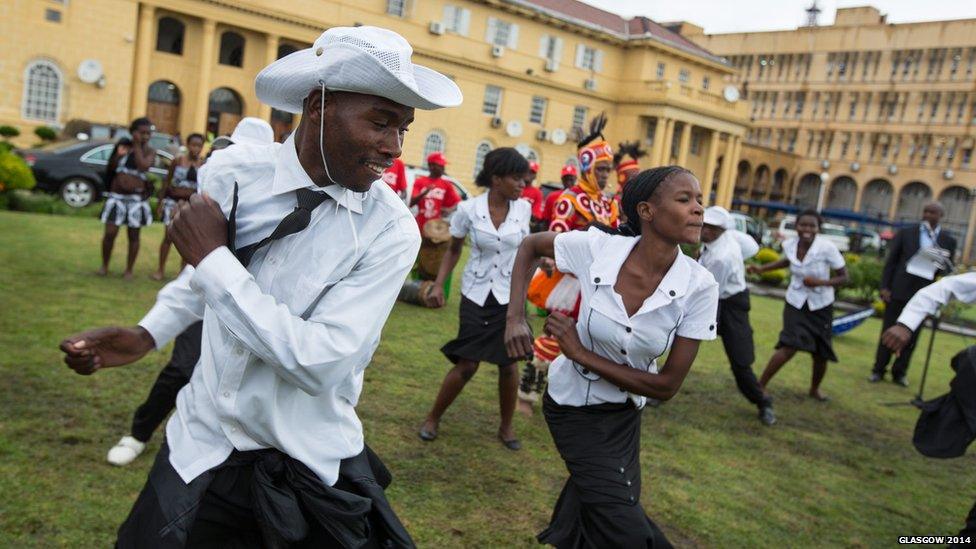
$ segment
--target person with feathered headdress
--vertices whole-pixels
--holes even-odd
[[[618,144],[618,147],[613,156],[614,164],[617,175],[618,187],[613,199],[619,210],[624,189],[628,181],[640,172],[639,159],[647,155],[647,151],[640,148],[640,142],[635,140],[630,142],[626,141]]]
[[[608,180],[614,168],[614,153],[602,133],[607,123],[606,113],[602,113],[590,122],[589,131],[578,143],[578,158],[580,169],[577,184],[564,190],[555,204],[549,226],[549,231],[558,232],[585,229],[595,222],[615,229],[619,221],[619,205],[604,193]],[[538,270],[530,285],[529,300],[538,307],[550,312],[559,312],[575,318],[579,311],[580,283],[574,276],[558,272],[550,262]],[[549,336],[542,335],[535,339],[533,357],[525,366],[519,389],[520,410],[530,413],[532,404],[538,399],[544,387],[549,364],[560,353],[558,342]]]

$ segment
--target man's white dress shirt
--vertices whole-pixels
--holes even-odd
[[[692,259],[678,251],[676,259],[655,290],[632,317],[628,315],[621,297],[614,288],[619,270],[640,238],[611,235],[595,229],[562,233],[555,237],[555,263],[560,272],[574,274],[580,281],[582,296],[576,328],[583,346],[611,361],[651,373],[658,373],[657,359],[669,350],[675,336],[701,340],[715,339],[718,298],[718,286],[710,273]],[[630,394],[560,354],[552,363],[549,370],[548,394],[560,405],[583,406],[605,403],[623,403],[630,397],[638,407],[644,407],[646,397]]]
[[[488,204],[489,191],[459,204],[451,219],[450,232],[453,237],[460,238],[470,235],[470,255],[463,272],[461,294],[482,307],[491,291],[497,301],[501,305],[508,305],[513,264],[520,243],[530,233],[531,204],[521,199],[509,201],[509,210],[503,223],[496,229],[491,219]]]
[[[160,348],[199,318],[204,320],[201,357],[189,383],[178,394],[176,408],[166,427],[171,463],[186,483],[223,462],[235,448],[242,451],[274,447],[307,465],[329,486],[336,482],[340,460],[357,455],[363,448],[363,429],[354,409],[363,386],[363,373],[379,343],[381,331],[420,247],[419,229],[406,207],[386,184],[375,184],[362,196],[335,186],[317,188],[299,163],[292,136],[282,144],[258,145],[236,144],[214,154],[200,172],[200,189],[219,203],[226,217],[231,209],[234,183],[239,185],[239,203],[236,213],[236,248],[263,240],[297,204],[295,189],[306,188],[327,192],[331,197],[312,212],[309,227],[258,249],[245,269],[227,247],[220,247],[160,291],[156,304],[140,322]]]
[[[935,314],[939,307],[946,305],[950,299],[954,298],[965,303],[971,303],[976,302],[976,271],[963,274],[945,277],[919,290],[909,301],[898,318],[897,322],[904,325],[913,331],[917,331],[926,317]]]
[[[698,262],[711,273],[719,286],[719,299],[725,299],[746,290],[745,269],[742,254],[742,248],[736,236],[737,231],[727,229],[723,234],[713,241],[704,245]],[[749,241],[754,242],[750,236]]]
[[[801,309],[806,302],[810,311],[816,311],[830,305],[834,302],[834,288],[830,286],[806,287],[803,282],[805,277],[810,276],[823,280],[829,279],[831,271],[845,267],[845,261],[837,246],[821,235],[816,235],[803,260],[798,260],[797,251],[799,240],[798,236],[783,242],[783,253],[789,261],[790,281],[786,296],[786,301],[795,308]]]

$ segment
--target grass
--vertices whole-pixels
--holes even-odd
[[[818,546],[883,547],[895,545],[898,535],[958,532],[975,497],[973,457],[944,461],[923,458],[910,445],[916,410],[884,403],[908,401],[912,393],[891,384],[867,384],[880,323],[873,319],[834,343],[842,362],[832,365],[823,388],[834,400],[824,405],[805,398],[810,372],[806,357],[789,364],[772,383],[780,421],[773,429],[759,425],[753,408],[738,394],[719,342],[705,344],[679,396],[657,409],[647,409],[643,416],[643,504],[676,544],[684,546],[749,547]],[[160,284],[148,280],[162,231],[158,224],[143,231],[143,248],[134,282],[119,279],[125,236],[119,236],[111,278],[95,277],[101,225],[92,219],[0,212],[0,395],[0,547],[108,547],[143,484],[161,437],[155,437],[146,455],[126,469],[107,466],[104,453],[128,428],[133,410],[142,400],[169,353],[155,353],[137,364],[84,377],[73,375],[60,361],[57,345],[61,337],[90,326],[135,323],[151,304]],[[525,448],[517,454],[506,450],[494,439],[497,417],[496,374],[486,365],[443,419],[439,440],[425,445],[415,435],[448,365],[437,349],[456,333],[457,283],[447,309],[434,311],[398,303],[367,375],[360,412],[368,440],[396,475],[388,496],[418,543],[423,547],[529,546],[546,523],[566,474],[540,414],[518,418],[516,426]],[[780,327],[781,302],[756,297],[752,315],[760,364],[768,358]],[[927,392],[932,397],[948,389],[950,357],[972,342],[940,332],[936,339]],[[919,351],[908,377],[917,388],[924,353]]]

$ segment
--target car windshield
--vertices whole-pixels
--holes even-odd
[[[842,226],[832,225],[828,225],[826,224],[821,227],[820,232],[825,235],[832,236],[839,236],[846,237],[847,235],[845,230]]]

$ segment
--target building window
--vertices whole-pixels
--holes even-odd
[[[502,98],[502,88],[488,84],[485,89],[485,93],[483,102],[482,113],[493,116],[499,116]]]
[[[470,10],[456,6],[449,5],[445,5],[443,12],[443,22],[445,31],[464,36],[468,35],[470,23]]]
[[[493,147],[491,143],[487,141],[481,141],[476,147],[474,165],[474,172],[473,177],[477,177],[483,167],[486,155],[491,151]]]
[[[575,106],[573,112],[572,123],[571,128],[575,130],[582,130],[585,123],[588,111],[587,107],[583,106]]]
[[[967,148],[962,151],[962,156],[961,161],[963,166],[967,166],[971,163],[973,152],[973,148]]]
[[[421,163],[426,163],[427,156],[435,152],[445,152],[445,140],[444,136],[440,131],[434,130],[427,135],[424,144]]]
[[[219,61],[220,64],[238,67],[243,67],[243,62],[245,42],[243,37],[238,33],[231,31],[222,33],[220,42]]]
[[[25,84],[22,102],[22,117],[26,119],[39,120],[54,123],[58,123],[62,85],[62,76],[60,70],[52,63],[45,61],[36,61],[29,65],[25,73]]]
[[[681,69],[679,73],[679,81],[682,83],[688,83],[690,79],[690,71],[687,69]]]
[[[666,67],[665,63],[658,62],[660,63],[657,63],[656,71],[656,75],[657,79],[664,79]]]
[[[58,10],[47,8],[45,11],[45,20],[49,22],[57,23],[61,23],[62,16],[61,12]]]
[[[701,150],[702,134],[700,131],[692,131],[690,138],[690,154],[697,156],[701,154]]]
[[[703,76],[702,81],[702,89],[704,90],[708,90],[710,85],[710,78],[707,76]]]
[[[405,17],[407,14],[407,8],[408,0],[387,0],[387,14],[392,15],[399,17]]]
[[[496,46],[507,47],[513,49],[517,48],[518,32],[518,25],[505,21],[489,17],[488,19],[486,41]]]
[[[577,44],[576,59],[575,65],[578,68],[595,72],[600,72],[602,69],[602,63],[603,51],[581,44]]]
[[[530,110],[529,119],[530,123],[543,124],[547,104],[547,100],[545,97],[537,96],[533,96]]]
[[[182,56],[185,28],[184,24],[179,20],[171,17],[163,17],[158,21],[157,32],[156,51],[175,54]]]
[[[540,40],[540,48],[539,55],[549,63],[551,64],[551,67],[546,67],[554,71],[557,67],[562,55],[563,42],[561,38],[549,35],[544,35]]]
[[[933,120],[935,119],[938,111],[941,97],[941,93],[936,91],[933,95],[931,106],[930,115],[930,119]]]

